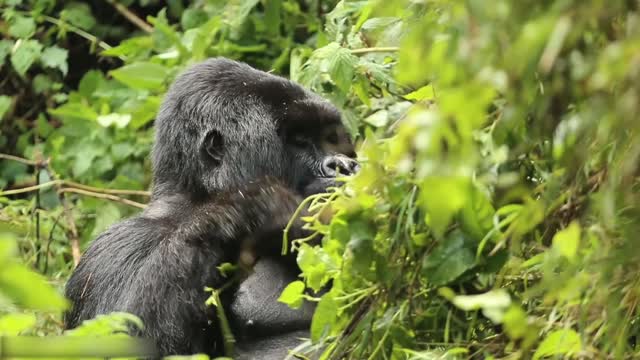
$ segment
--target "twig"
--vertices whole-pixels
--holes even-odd
[[[61,202],[63,206],[63,212],[67,221],[69,229],[69,234],[72,256],[74,263],[74,267],[78,265],[81,256],[79,242],[79,237],[77,228],[69,204],[64,195],[64,193],[59,192],[58,195]]]
[[[116,195],[127,195],[150,196],[150,192],[142,190],[109,189],[93,187],[66,180],[55,180],[27,187],[12,190],[0,191],[0,196],[14,195],[38,190],[52,186],[63,185],[69,188],[75,188],[96,193]]]
[[[1,153],[0,154],[0,159],[3,159],[15,161],[31,166],[36,166],[40,165],[40,163],[36,161],[27,159],[12,155]]]
[[[62,28],[65,27],[69,29],[72,32],[90,41],[95,43],[104,50],[108,50],[113,47],[105,42],[100,40],[95,36],[79,28],[61,20],[47,15],[43,15],[44,20],[57,26]]]
[[[67,234],[70,240],[70,244],[72,256],[74,263],[74,267],[78,265],[81,255],[80,251],[78,230],[77,229],[70,206],[63,193],[58,192],[58,196],[59,200],[62,204],[63,208],[63,213],[65,217],[68,224],[69,231]],[[61,183],[60,179],[49,182],[54,184],[59,191],[61,188]],[[55,179],[55,175],[51,169],[48,166],[44,169],[48,172],[49,177]]]
[[[0,191],[0,196],[14,195],[38,190],[52,186],[59,185],[63,183],[63,181],[61,180],[54,180],[44,183],[35,185],[17,189],[4,191]]]
[[[53,239],[53,235],[55,230],[59,223],[60,218],[63,214],[63,212],[61,212],[56,218],[52,227],[49,233],[49,234],[45,250],[45,254],[44,265],[43,274],[46,274],[48,270],[48,264],[49,260],[48,254],[49,256],[50,245]]]
[[[223,306],[219,296],[220,291],[215,289],[205,288],[206,291],[210,291],[211,295],[209,299],[204,303],[207,305],[211,305],[215,306],[218,319],[220,323],[221,331],[223,335],[223,339],[224,351],[226,356],[233,356],[234,352],[235,342],[236,342]]]
[[[119,3],[114,0],[107,0],[107,2],[113,6],[116,10],[128,20],[136,26],[142,30],[148,33],[153,33],[153,27],[139,17],[125,6]]]
[[[109,194],[94,192],[76,188],[67,187],[65,188],[58,189],[58,193],[75,193],[88,196],[109,200],[122,203],[128,205],[142,209],[146,209],[146,205],[141,203],[130,200],[124,198]]]
[[[354,49],[350,52],[354,55],[360,55],[369,53],[384,52],[395,52],[399,51],[400,47],[371,47],[373,48],[368,48]]]
[[[76,188],[93,192],[100,193],[116,195],[134,195],[150,197],[150,191],[140,190],[113,189],[99,188],[85,185],[71,181],[67,180],[63,180],[63,184],[69,187]]]

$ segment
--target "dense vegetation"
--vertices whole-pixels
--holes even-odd
[[[155,113],[171,80],[185,66],[211,56],[225,56],[285,75],[326,96],[343,110],[345,124],[358,142],[362,171],[337,192],[308,199],[318,214],[329,209],[336,215],[328,226],[310,216],[311,227],[325,235],[322,247],[294,242],[304,279],[290,285],[280,299],[294,307],[301,301],[305,285],[316,290],[332,280],[332,290],[320,298],[309,346],[326,346],[326,359],[548,358],[624,359],[639,358],[640,246],[639,140],[640,84],[640,4],[639,0],[437,1],[205,0],[191,2],[146,0],[102,1],[0,0],[0,64],[0,221],[0,334],[59,334],[63,301],[59,291],[89,241],[113,222],[138,212],[148,200],[149,155]],[[102,334],[120,330],[128,316],[121,314],[96,320],[71,335]]]

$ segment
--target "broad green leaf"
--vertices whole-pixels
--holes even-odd
[[[184,30],[195,28],[203,24],[208,20],[208,16],[206,12],[200,9],[196,8],[188,8],[182,13],[181,20],[181,25]]]
[[[9,235],[1,235],[0,238],[0,276],[0,294],[5,298],[18,306],[28,309],[55,311],[63,310],[67,305],[66,300],[52,287],[48,284],[43,276],[32,271],[9,256],[13,253],[12,249],[15,249],[15,241]]]
[[[318,246],[312,247],[307,244],[302,244],[298,250],[297,261],[300,268],[302,270],[308,286],[315,291],[319,291],[330,279],[329,272],[338,268],[324,248]]]
[[[46,67],[59,69],[63,75],[66,75],[68,70],[68,66],[67,62],[68,52],[67,50],[56,46],[52,46],[45,49],[42,55],[41,60],[42,64]]]
[[[493,322],[497,324],[501,323],[503,320],[505,312],[511,304],[511,298],[507,292],[503,289],[499,289],[497,290],[493,290],[483,294],[473,295],[459,295],[454,297],[452,301],[455,306],[463,310],[468,311],[482,309],[483,314]]]
[[[577,221],[573,221],[568,227],[562,230],[557,232],[554,236],[552,242],[553,249],[561,255],[565,257],[570,261],[574,261],[577,254],[580,240],[580,236],[581,230],[580,226]]]
[[[137,89],[161,90],[170,70],[159,64],[147,62],[138,62],[124,66],[115,70],[111,71],[111,75],[117,80],[132,88]]]
[[[431,100],[435,98],[434,90],[432,84],[431,84],[424,86],[415,91],[412,92],[404,96],[407,100],[417,100],[415,101]]]
[[[97,122],[104,127],[108,127],[114,124],[118,128],[123,128],[127,126],[132,118],[130,114],[124,114],[112,113],[105,115],[101,115],[97,117]]]
[[[78,86],[78,92],[86,98],[90,98],[96,90],[104,80],[104,76],[103,76],[102,72],[95,70],[91,70],[84,74]]]
[[[471,185],[470,190],[469,197],[463,206],[460,215],[461,225],[465,232],[473,236],[473,238],[479,241],[493,228],[493,219],[495,211],[486,193],[476,185]]]
[[[328,70],[330,75],[336,86],[344,92],[348,92],[351,86],[354,74],[354,68],[358,62],[358,58],[352,54],[348,49],[339,46],[335,48],[335,52],[329,59],[329,66]]]
[[[249,14],[252,10],[259,2],[259,0],[231,0],[226,3],[224,12],[225,16],[223,18],[228,22],[231,27],[236,28],[243,24]]]
[[[90,336],[94,337],[110,335],[118,333],[121,334],[130,332],[132,326],[138,329],[144,329],[144,325],[140,319],[136,316],[128,313],[120,312],[114,312],[108,314],[98,315],[92,319],[83,321],[79,326],[71,330],[66,331],[64,335],[73,336]]]
[[[90,107],[80,102],[71,102],[54,109],[50,109],[49,112],[51,115],[64,118],[66,117],[71,118],[82,119],[92,121],[96,121],[99,115]]]
[[[420,186],[419,202],[425,207],[429,218],[428,222],[438,236],[442,235],[453,217],[463,206],[468,199],[469,195],[469,179],[460,177],[452,177],[432,176],[425,179]]]
[[[20,333],[30,329],[34,327],[36,323],[36,316],[32,313],[12,313],[0,316],[0,336],[15,335],[19,335]]]
[[[505,331],[511,339],[516,340],[524,337],[528,330],[529,326],[526,313],[518,306],[513,305],[505,312],[503,319],[503,324]]]
[[[6,40],[0,40],[0,63],[4,63],[5,59],[11,52],[11,50],[14,44],[12,41],[8,40],[4,39]]]
[[[339,312],[338,306],[335,301],[332,294],[328,293],[323,296],[318,304],[313,316],[311,326],[311,338],[313,342],[319,341],[325,333],[329,330],[336,320],[338,316]]]
[[[96,237],[105,230],[111,225],[121,219],[122,216],[118,207],[114,204],[110,202],[105,202],[103,206],[98,207],[96,210],[96,222],[92,233],[92,237]]]
[[[88,4],[80,2],[71,2],[73,3],[66,4],[64,8],[60,13],[61,20],[66,21],[84,30],[90,30],[96,25],[96,21],[91,12],[91,8]]]
[[[476,265],[476,261],[473,243],[461,231],[455,231],[444,239],[438,245],[423,261],[423,275],[433,284],[437,286],[446,284],[456,279],[465,272]]]
[[[10,22],[9,31],[10,35],[16,38],[20,38],[25,39],[31,37],[35,32],[36,28],[36,24],[33,18],[29,17],[21,16],[17,16]]]
[[[297,309],[301,307],[303,303],[304,299],[303,294],[304,296],[305,284],[301,281],[294,281],[287,285],[278,299],[278,301],[286,304],[292,308]]]
[[[36,40],[23,40],[17,42],[15,47],[11,56],[11,63],[16,72],[23,77],[35,61],[39,59],[42,51],[43,45]]]
[[[381,110],[376,112],[364,119],[364,123],[365,122],[375,127],[382,127],[388,124],[389,120],[389,115],[387,110]]]
[[[0,122],[1,122],[5,114],[6,114],[10,107],[12,102],[12,98],[8,96],[4,95],[0,95]]]
[[[560,329],[549,333],[543,342],[539,346],[533,355],[533,359],[536,360],[541,358],[554,356],[557,355],[572,355],[578,353],[582,347],[582,342],[578,333],[571,329]]]

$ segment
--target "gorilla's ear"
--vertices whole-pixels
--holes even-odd
[[[211,161],[216,165],[219,165],[222,161],[224,153],[224,140],[222,134],[218,131],[213,129],[208,131],[201,145],[201,153],[207,157]]]

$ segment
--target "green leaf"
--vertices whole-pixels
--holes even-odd
[[[473,236],[476,240],[480,241],[493,227],[493,219],[495,212],[489,198],[484,191],[474,184],[470,188],[469,198],[465,203],[462,208],[460,215],[461,226],[465,232]]]
[[[78,87],[78,92],[86,98],[90,98],[96,90],[97,90],[101,83],[105,81],[103,74],[97,70],[91,70],[86,72],[80,81]]]
[[[298,280],[290,283],[283,291],[278,300],[278,301],[286,304],[294,309],[298,309],[302,306],[304,298],[303,296],[304,294],[305,286],[303,282]]]
[[[105,115],[101,115],[97,117],[97,122],[104,127],[108,127],[114,124],[118,128],[123,128],[127,126],[132,118],[130,114],[124,114],[112,113]]]
[[[110,202],[105,202],[103,206],[98,207],[96,210],[96,220],[94,228],[92,233],[92,237],[96,237],[110,226],[116,222],[121,219],[122,216],[118,207]]]
[[[580,225],[574,220],[568,227],[560,231],[555,234],[552,240],[552,246],[555,251],[561,255],[565,257],[570,261],[574,261],[577,254],[580,240],[580,236],[581,230]]]
[[[299,266],[303,273],[309,287],[315,291],[319,291],[330,279],[329,272],[331,270],[335,270],[337,266],[327,252],[320,246],[312,247],[307,244],[302,244],[298,250],[297,261]]]
[[[405,99],[410,100],[422,101],[425,100],[431,100],[435,98],[435,94],[434,91],[433,86],[434,85],[431,84],[424,86],[415,91],[412,92],[404,96]]]
[[[45,49],[42,55],[41,60],[42,64],[46,67],[59,69],[63,75],[66,75],[68,70],[67,58],[68,56],[68,51],[57,46],[53,46]]]
[[[31,37],[35,32],[36,28],[36,24],[33,18],[29,17],[19,16],[15,16],[10,23],[9,30],[9,34],[14,37],[19,38],[25,39]]]
[[[259,0],[231,0],[226,3],[223,17],[229,24],[232,28],[236,28],[243,24],[249,14],[253,9],[259,2]]]
[[[10,54],[14,44],[12,41],[8,40],[0,40],[0,63],[4,63],[6,57]]]
[[[71,2],[73,3],[66,4],[64,8],[60,13],[61,20],[66,21],[77,27],[78,27],[84,30],[90,30],[96,25],[96,21],[91,12],[91,10],[88,4],[80,2]]]
[[[376,112],[364,119],[364,123],[365,122],[375,127],[383,127],[387,125],[389,121],[389,114],[387,110],[381,110]]]
[[[524,337],[527,333],[529,329],[529,325],[527,319],[526,313],[518,306],[512,305],[507,311],[504,315],[503,320],[503,324],[505,331],[512,340],[516,340]]]
[[[111,75],[117,80],[130,87],[136,89],[161,90],[169,73],[169,70],[163,66],[155,63],[145,62],[139,62],[124,66],[118,69],[111,71]]]
[[[342,47],[336,47],[335,53],[330,57],[328,70],[330,75],[336,86],[344,92],[348,92],[351,86],[354,74],[354,69],[358,61],[357,57],[351,54],[350,50]]]
[[[545,339],[534,353],[533,358],[535,360],[545,357],[557,355],[570,355],[578,353],[582,347],[582,343],[579,334],[570,329],[561,329],[549,333]]]
[[[206,12],[200,9],[194,8],[188,8],[182,13],[181,20],[181,25],[184,30],[195,28],[205,23],[209,18]]]
[[[476,265],[475,253],[473,249],[473,242],[466,238],[465,234],[459,231],[455,231],[444,239],[423,261],[423,274],[431,283],[437,286],[449,283],[456,279],[465,272]]]
[[[484,315],[497,325],[502,322],[506,310],[511,304],[511,298],[507,292],[503,289],[496,289],[483,294],[473,295],[460,295],[456,296],[452,299],[452,303],[457,307],[463,310],[468,311],[482,309]]]
[[[332,294],[328,293],[323,296],[319,302],[312,318],[311,329],[311,338],[313,342],[319,341],[327,331],[329,331],[337,319],[339,312],[338,306],[334,299]]]
[[[423,205],[428,215],[428,222],[433,229],[437,236],[441,236],[458,210],[460,210],[468,199],[469,179],[460,177],[431,176],[425,179],[422,183],[420,187],[419,203]]]
[[[8,96],[4,95],[0,95],[0,122],[9,109],[11,105],[12,101],[12,98]]]
[[[50,109],[49,112],[52,115],[64,118],[72,118],[88,120],[93,121],[97,121],[98,114],[90,107],[83,103],[79,102],[70,102],[59,107],[55,109]]]
[[[36,323],[36,318],[34,314],[30,313],[11,313],[0,317],[0,335],[4,336],[19,335],[20,333],[30,329],[34,327]]]
[[[43,46],[42,44],[35,40],[25,40],[23,41],[18,41],[16,46],[11,56],[11,62],[13,67],[19,75],[24,76],[29,69],[36,60],[38,60],[41,54]]]
[[[128,313],[120,312],[112,312],[114,313],[98,315],[92,319],[83,321],[81,325],[71,330],[66,331],[64,335],[73,336],[94,336],[92,337],[111,335],[117,333],[128,333],[132,327],[139,329],[143,329],[144,327],[142,321],[136,316]]]
[[[15,304],[24,308],[30,309],[54,311],[64,310],[67,304],[65,299],[52,287],[48,284],[43,276],[30,270],[10,257],[9,257],[15,248],[15,240],[7,235],[0,235],[0,259],[4,258],[0,263],[0,294]]]

